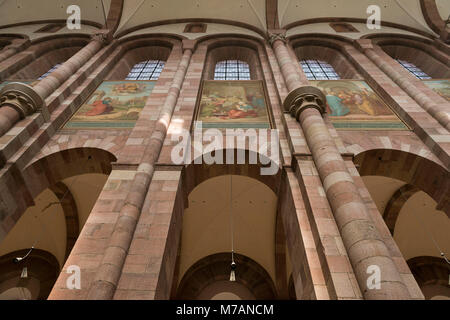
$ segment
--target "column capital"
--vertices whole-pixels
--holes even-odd
[[[22,119],[34,113],[34,112],[42,110],[44,105],[44,101],[36,91],[30,86],[26,84],[18,82],[13,82],[4,86],[0,91],[0,108],[6,106],[14,108],[19,114]]]
[[[109,44],[112,40],[112,36],[109,30],[101,29],[103,30],[99,30],[92,34],[91,35],[91,40],[98,41],[102,43],[102,45],[104,45]]]
[[[371,39],[355,39],[354,42],[355,47],[362,52],[363,52],[369,49],[374,49],[374,45]]]
[[[183,53],[186,50],[191,50],[193,53],[197,44],[197,40],[183,39],[182,42],[182,47]]]
[[[278,40],[283,41],[281,42],[286,43],[287,39],[286,38],[286,30],[282,29],[270,29],[269,31],[268,29],[268,34],[269,40],[268,40],[271,46],[272,46],[275,41]]]
[[[312,86],[302,86],[304,87],[299,87],[291,91],[287,96],[283,104],[284,110],[290,113],[292,117],[296,118],[299,122],[299,117],[302,111],[308,108],[315,108],[322,114],[326,112],[325,106],[326,102],[326,98],[324,94],[321,90],[316,87]]]

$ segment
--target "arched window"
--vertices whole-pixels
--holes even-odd
[[[250,80],[250,69],[248,63],[242,61],[236,60],[228,60],[224,61],[221,61],[216,64],[214,76],[214,80]]]
[[[340,79],[340,77],[332,66],[324,61],[320,60],[303,60],[299,62],[308,80],[336,80]]]
[[[422,70],[412,63],[403,60],[397,59],[396,59],[402,66],[415,76],[420,79],[431,79],[431,77]]]
[[[41,80],[45,78],[53,72],[60,66],[62,65],[62,63],[54,65],[50,70],[49,70],[38,78],[38,80]]]
[[[127,76],[125,80],[158,80],[163,68],[164,68],[165,62],[160,60],[149,60],[143,61],[135,64]]]

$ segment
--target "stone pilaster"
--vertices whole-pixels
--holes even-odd
[[[44,100],[64,82],[80,68],[106,44],[108,43],[108,38],[106,34],[102,32],[92,35],[92,40],[84,47],[52,73],[33,87],[34,89]]]
[[[382,48],[376,48],[370,39],[360,39],[355,41],[356,47],[362,52],[378,67],[385,73],[399,86],[409,95],[425,110],[445,128],[450,131],[450,104],[437,104],[414,84],[414,81],[419,81],[412,75],[404,75],[400,73],[387,63],[385,59],[393,59],[384,52],[380,54]],[[398,68],[402,68],[399,64]]]
[[[285,81],[288,91],[291,91],[297,88],[308,84],[307,79],[302,79],[296,70],[296,67],[293,63],[289,52],[287,47],[286,40],[285,36],[283,31],[276,30],[270,33],[269,40],[273,48],[279,65]]]
[[[137,169],[131,184],[130,190],[120,211],[118,219],[115,225],[107,247],[101,263],[95,276],[87,297],[89,299],[113,299],[115,293],[121,277],[122,271],[133,237],[153,176],[155,172],[155,165],[162,147],[178,98],[192,54],[192,47],[185,47],[184,52],[161,110],[159,118],[151,135],[149,143],[146,147],[143,158]]]

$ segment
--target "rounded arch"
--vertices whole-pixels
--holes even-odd
[[[449,171],[437,163],[433,161],[415,154],[399,150],[385,149],[373,149],[362,152],[355,156],[354,161],[357,166],[361,176],[369,175],[389,177],[403,181],[422,190],[437,202],[437,209],[445,212],[450,218],[450,196],[448,190],[450,190],[450,178]]]
[[[16,257],[23,257],[30,251],[27,249],[9,253],[0,257],[0,298],[4,293],[8,299],[33,299],[43,300],[47,298],[59,274],[60,266],[57,260],[53,255],[46,251],[37,249],[33,249],[27,258],[17,263],[13,262]],[[26,289],[29,293],[29,297],[8,296],[14,288],[21,288]],[[22,270],[27,267],[27,278],[21,278]]]
[[[18,39],[25,40],[29,40],[29,37],[27,35],[18,33],[11,33],[7,32],[9,33],[0,33],[0,37],[3,38],[8,38],[12,40],[16,38]]]
[[[230,37],[222,37],[215,35],[215,37],[206,37],[199,39],[199,43],[205,43],[207,47],[207,54],[203,74],[203,79],[210,80],[214,79],[214,73],[216,64],[221,61],[230,60],[238,60],[248,63],[250,70],[250,76],[252,80],[261,80],[264,78],[258,52],[258,44],[252,39],[245,37],[237,37],[234,35]]]
[[[197,298],[207,286],[220,281],[229,281],[230,273],[230,253],[217,253],[203,258],[191,266],[185,274],[178,287],[176,298],[184,300]],[[235,253],[235,261],[237,265],[236,274],[236,282],[245,286],[254,296],[258,300],[271,300],[276,298],[276,290],[273,281],[265,269],[255,261],[248,257],[240,254]]]
[[[268,187],[277,195],[280,187],[281,175],[281,167],[274,162],[270,162],[276,166],[276,174],[261,175],[261,169],[269,167],[269,165],[265,165],[269,159],[259,153],[245,149],[226,149],[219,150],[223,152],[224,159],[229,153],[233,164],[206,164],[202,161],[197,165],[198,159],[194,159],[191,163],[186,166],[183,171],[183,178],[185,182],[185,188],[186,196],[197,186],[203,182],[212,178],[224,175],[242,175],[260,181]],[[238,164],[237,158],[241,159],[242,154],[245,160],[244,164]],[[256,159],[256,164],[250,164],[250,159]],[[208,154],[206,152],[202,157]]]
[[[450,287],[449,283],[450,265],[442,258],[427,256],[422,256],[409,259],[407,263],[426,299],[431,299],[436,296],[443,296],[450,299]]]
[[[54,36],[45,37],[32,42],[31,46],[26,50],[30,52],[23,64],[18,64],[13,66],[5,77],[9,79],[20,80],[35,80],[57,64],[63,63],[69,59],[90,41],[88,35]]]
[[[347,59],[347,55],[343,51],[343,46],[352,44],[351,40],[342,36],[321,34],[313,35],[315,34],[304,34],[290,37],[292,47],[296,55],[298,60],[305,60],[309,59],[322,60],[333,66],[333,67],[342,79],[362,79],[362,76],[358,72],[351,62]]]
[[[277,279],[276,271],[277,267],[275,246],[276,242],[276,219],[278,192],[280,181],[280,170],[274,175],[261,175],[261,165],[257,163],[252,165],[248,164],[250,152],[246,152],[247,164],[234,164],[230,165],[222,164],[214,165],[198,164],[192,163],[186,166],[182,173],[182,191],[184,195],[184,216],[175,278],[180,280],[188,269],[197,261],[205,256],[227,251],[229,238],[228,209],[232,198],[235,226],[236,251],[254,259],[264,266],[272,279]],[[261,250],[260,243],[264,243],[265,250]],[[258,233],[254,233],[250,230],[262,230]],[[172,292],[176,292],[175,287]],[[174,284],[178,283],[177,279]]]
[[[80,225],[79,221],[78,210],[74,196],[66,184],[60,181],[50,187],[50,190],[54,193],[58,200],[62,208],[64,215],[66,227],[66,247],[65,258],[67,259],[78,237],[80,230]]]
[[[288,38],[293,48],[301,44],[314,44],[318,45],[327,46],[336,49],[340,49],[343,45],[348,44],[352,45],[353,40],[347,37],[340,35],[336,34],[316,33],[306,33],[302,34],[298,34],[289,36]]]
[[[199,43],[210,41],[212,43],[208,44],[212,49],[216,45],[221,46],[228,41],[242,41],[243,45],[256,50],[257,48],[256,43],[264,45],[264,39],[260,38],[247,34],[223,33],[219,34],[208,34],[200,37],[195,40]]]
[[[28,36],[20,34],[13,34],[7,33],[1,34],[0,32],[0,51],[4,49],[8,49],[6,48],[11,45],[18,49],[22,49],[30,45],[31,43]]]
[[[55,185],[60,181],[78,175],[89,173],[100,173],[108,175],[112,169],[112,163],[118,159],[111,153],[102,149],[96,148],[74,148],[72,149],[66,149],[43,157],[28,165],[23,172],[24,182],[28,187],[33,198],[51,186]]]
[[[446,26],[445,21],[440,17],[439,10],[436,3],[436,0],[420,0],[420,5],[423,16],[426,22],[431,29],[437,34],[446,35],[445,32]],[[444,39],[445,41],[445,36]]]
[[[112,162],[116,161],[115,156],[104,150],[96,148],[74,148],[53,153],[37,160],[26,167],[22,173],[23,183],[33,200],[26,206],[17,207],[13,215],[13,219],[5,233],[6,239],[3,243],[2,251],[9,248],[18,249],[25,242],[33,243],[34,239],[40,239],[38,245],[44,243],[47,247],[40,248],[50,252],[56,256],[62,264],[70,252],[86,219],[90,212],[106,180],[106,176],[112,171]],[[39,223],[43,228],[34,228],[34,223]],[[49,212],[56,212],[56,216],[47,214]],[[32,227],[32,232],[22,232]],[[45,228],[45,237],[40,236]]]
[[[402,208],[409,199],[416,193],[420,191],[418,188],[412,185],[406,184],[398,189],[393,195],[387,204],[385,209],[382,214],[387,226],[393,236],[394,233],[395,226],[399,215]]]
[[[112,69],[105,78],[105,80],[124,80],[134,65],[142,61],[149,60],[154,60],[167,61],[172,50],[177,46],[181,46],[181,39],[176,37],[172,38],[161,38],[160,36],[152,35],[145,36],[135,36],[120,40],[120,46],[123,52],[119,58],[120,59],[116,65]]]
[[[390,56],[394,59],[398,59],[405,60],[414,64],[423,70],[433,78],[446,78],[450,77],[450,69],[448,66],[448,55],[445,54],[437,49],[430,40],[425,39],[409,35],[383,34],[366,36],[375,44],[379,46]]]

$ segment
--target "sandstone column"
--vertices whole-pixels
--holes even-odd
[[[3,87],[0,93],[0,136],[7,132],[16,122],[44,108],[46,98],[81,67],[96,53],[101,49],[106,42],[107,37],[106,33],[98,33],[93,36],[91,41],[83,48],[52,73],[33,87],[23,83],[17,82],[10,83]]]
[[[133,238],[134,232],[155,170],[154,166],[159,156],[178,98],[190,61],[194,47],[192,42],[185,41],[183,44],[183,55],[173,79],[168,95],[160,112],[159,118],[151,135],[150,142],[145,151],[143,161],[138,168],[129,193],[121,210],[102,261],[88,294],[88,299],[97,299],[101,300],[112,299],[121,275],[126,256]]]
[[[381,52],[381,47],[376,50],[370,39],[360,39],[355,41],[357,47],[378,67],[384,72],[398,85],[407,93],[425,110],[432,116],[445,128],[450,131],[450,105],[449,103],[441,105],[437,104],[424,93],[415,86],[413,82],[399,73],[391,66],[387,63],[385,59],[392,59],[390,56],[383,52]]]
[[[298,72],[291,59],[283,35],[276,35],[271,37],[271,41],[286,84],[290,92],[284,102],[284,108],[300,122],[302,128],[331,207],[361,291],[366,299],[409,299],[410,295],[390,255],[386,246],[374,224],[353,180],[346,167],[345,163],[334,142],[322,117],[325,110],[325,96],[318,88],[306,85],[299,75],[293,75]],[[381,289],[368,289],[367,284],[368,277],[367,268],[372,265],[378,266],[381,270]]]

